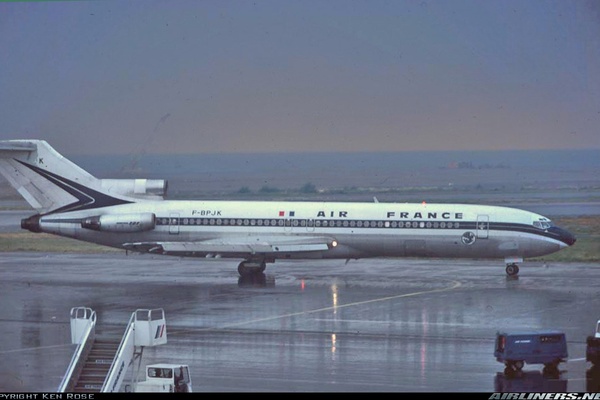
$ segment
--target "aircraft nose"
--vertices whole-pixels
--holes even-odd
[[[568,246],[572,246],[576,241],[576,237],[571,233],[565,229],[554,226],[550,228],[549,227],[548,232],[551,233],[558,240],[564,243]]]

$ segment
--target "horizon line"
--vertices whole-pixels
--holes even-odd
[[[337,154],[353,155],[354,154],[394,154],[417,153],[491,153],[514,152],[555,152],[586,151],[600,151],[600,147],[596,148],[566,148],[544,149],[486,149],[474,150],[470,149],[458,150],[369,150],[344,151],[324,150],[317,150],[275,151],[221,151],[209,152],[205,151],[199,152],[156,152],[142,151],[120,152],[110,153],[106,152],[94,153],[69,153],[74,156],[116,156],[121,155],[128,156],[138,154],[143,156],[150,155],[174,155],[188,156],[201,155],[262,155],[267,154],[271,155],[310,154],[318,155]]]

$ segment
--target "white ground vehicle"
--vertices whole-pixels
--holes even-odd
[[[587,338],[586,357],[586,361],[590,361],[594,366],[600,365],[600,320],[598,320],[596,324],[596,328],[593,336],[588,336]]]
[[[192,393],[192,387],[191,378],[189,373],[189,369],[187,365],[161,363],[146,366],[146,381],[141,381],[136,383],[134,392],[152,392],[156,393],[173,392],[183,392]]]

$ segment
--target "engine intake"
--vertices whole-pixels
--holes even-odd
[[[156,224],[156,217],[154,213],[138,213],[134,214],[109,214],[84,218],[81,222],[81,227],[87,229],[105,232],[123,232],[127,233],[148,231],[154,229]]]
[[[109,193],[118,194],[136,198],[155,199],[164,199],[167,193],[168,183],[166,180],[150,179],[101,179],[101,186]]]

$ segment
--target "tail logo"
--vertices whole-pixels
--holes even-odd
[[[50,172],[40,168],[15,159],[18,162],[37,173],[63,190],[75,197],[77,201],[52,211],[52,213],[91,209],[124,204],[131,203],[131,201],[122,200],[102,193],[80,184]],[[39,163],[43,163],[43,159],[39,158]]]

